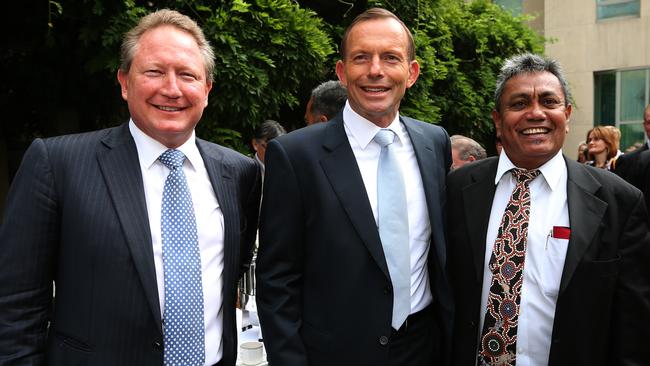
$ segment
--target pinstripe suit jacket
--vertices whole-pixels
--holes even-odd
[[[162,365],[162,327],[155,274],[152,246],[142,180],[135,144],[126,125],[83,134],[35,140],[27,151],[9,192],[4,222],[0,230],[0,365]],[[214,190],[223,212],[225,229],[223,311],[224,316],[223,359],[226,365],[234,365],[236,356],[235,309],[237,279],[250,259],[256,229],[260,189],[259,169],[254,161],[224,147],[198,139],[197,144],[206,166]],[[51,296],[55,282],[56,302]]]

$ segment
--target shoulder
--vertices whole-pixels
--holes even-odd
[[[592,184],[592,180],[596,182],[598,186],[596,194],[600,196],[606,201],[614,200],[621,201],[635,200],[640,198],[641,192],[635,187],[617,175],[605,169],[601,169],[579,163],[572,160],[566,159],[568,177],[569,181],[573,182],[580,186],[584,187]]]
[[[246,167],[256,167],[257,163],[252,158],[248,157],[241,153],[230,148],[225,147],[221,145],[198,138],[195,140],[203,157],[208,157],[224,161],[226,163]]]
[[[404,116],[400,116],[405,125],[409,128],[417,128],[422,130],[423,132],[432,134],[444,138],[448,138],[448,135],[445,129],[440,126],[434,124],[419,120]]]
[[[464,184],[477,181],[481,181],[485,179],[493,179],[496,173],[496,169],[498,164],[498,156],[494,156],[472,162],[471,164],[467,164],[457,169],[450,171],[447,180],[447,186],[450,188]]]

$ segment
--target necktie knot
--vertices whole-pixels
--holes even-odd
[[[159,160],[162,163],[171,170],[182,166],[185,159],[185,155],[181,151],[174,149],[168,149],[160,155]]]
[[[538,169],[530,170],[521,169],[517,168],[514,168],[510,170],[512,174],[515,178],[519,184],[523,184],[527,185],[541,173]]]
[[[380,129],[377,133],[374,138],[374,141],[379,144],[382,148],[387,146],[394,142],[396,134],[392,130],[388,129]]]

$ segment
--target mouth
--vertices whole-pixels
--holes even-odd
[[[539,127],[536,127],[532,128],[528,128],[521,131],[521,134],[528,136],[540,134],[546,134],[550,132],[550,128]]]
[[[175,107],[158,105],[154,105],[154,107],[160,110],[168,112],[175,112],[183,110],[184,108],[179,107]]]
[[[386,92],[390,90],[390,88],[380,87],[362,87],[361,89],[364,91],[368,93],[382,93]]]

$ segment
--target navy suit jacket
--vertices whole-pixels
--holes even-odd
[[[579,365],[591,366],[606,365],[647,365],[650,358],[650,349],[647,342],[650,336],[650,226],[642,195],[638,190],[610,172],[580,164],[565,157],[568,176],[566,189],[571,232],[557,300],[549,362],[550,366]],[[477,343],[479,336],[481,297],[487,228],[496,186],[494,182],[499,158],[489,158],[465,166],[449,174],[448,181],[449,220],[448,257],[450,281],[454,295],[455,311],[452,353],[453,365],[474,366],[476,362]]]
[[[377,228],[359,168],[345,132],[343,120],[340,114],[328,122],[307,127],[270,141],[266,155],[266,168],[260,228],[260,245],[257,261],[257,304],[268,357],[271,364],[284,366],[353,365],[385,365],[389,349],[384,342],[391,334],[392,295],[390,278]],[[422,177],[432,232],[428,261],[428,267],[436,317],[447,335],[451,314],[450,296],[445,272],[446,262],[444,224],[445,196],[445,177],[451,162],[449,138],[444,130],[437,126],[402,117],[413,145]]]
[[[163,365],[162,326],[151,239],[143,185],[136,146],[126,124],[118,127],[82,134],[35,140],[27,151],[9,192],[4,222],[0,230],[0,365]],[[223,214],[225,227],[223,311],[223,359],[226,365],[234,365],[236,354],[235,306],[237,281],[251,255],[257,223],[260,188],[259,168],[254,161],[224,147],[198,139],[198,145]],[[53,281],[55,285],[55,301],[53,301]]]

